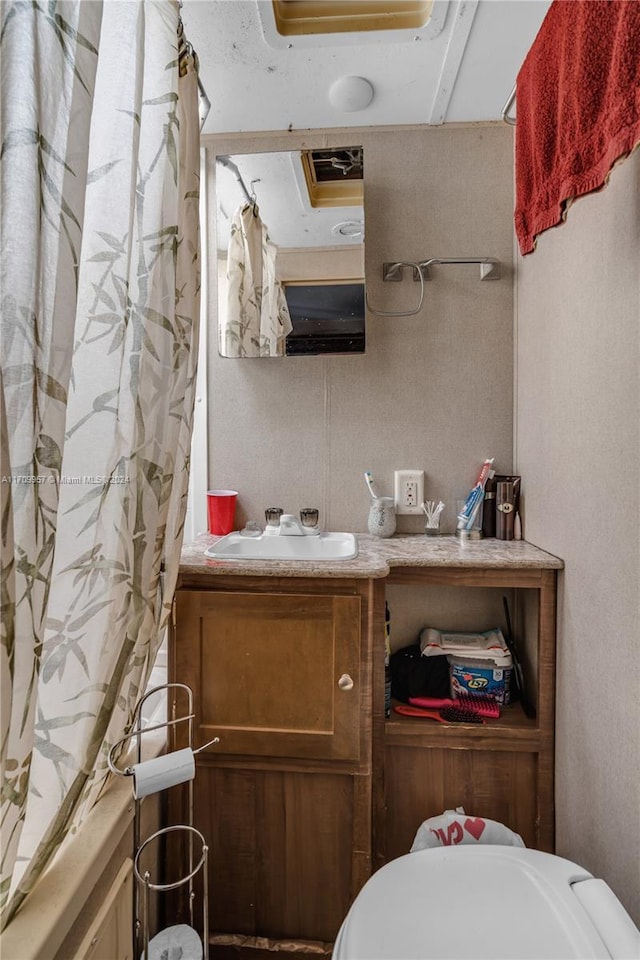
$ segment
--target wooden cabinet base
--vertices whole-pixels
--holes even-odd
[[[213,874],[210,895],[210,930],[276,939],[293,938],[333,941],[355,893],[370,873],[369,851],[359,854],[353,842],[360,818],[370,830],[368,778],[332,773],[229,769],[222,766],[203,765],[199,767],[194,816],[195,824],[208,839]]]

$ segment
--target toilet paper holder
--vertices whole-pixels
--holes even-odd
[[[136,736],[139,732],[144,733],[160,729],[167,726],[167,724],[160,724],[146,727],[141,731],[135,731],[118,740],[110,750],[108,758],[108,765],[111,772],[121,776],[136,776],[137,768],[154,765],[159,760],[169,761],[175,757],[177,761],[180,755],[187,751],[194,757],[209,747],[220,742],[220,738],[216,737],[205,744],[195,749],[188,747],[180,750],[167,752],[166,754],[144,761],[140,759],[134,764],[121,769],[117,767],[114,756],[120,745]],[[192,778],[186,777],[182,780],[176,780],[172,783],[160,784],[157,789],[149,792],[156,792]],[[170,763],[166,764],[166,770],[170,769]],[[189,719],[186,715],[182,720]]]
[[[187,693],[189,706],[187,714],[160,723],[147,726],[133,726],[129,733],[117,740],[110,749],[108,756],[108,765],[111,772],[120,776],[135,776],[135,766],[154,761],[142,761],[142,735],[171,727],[183,722],[189,722],[188,738],[189,746],[183,749],[189,749],[194,756],[208,748],[220,742],[220,738],[216,736],[211,740],[195,749],[192,747],[193,723],[195,716],[193,709],[193,694],[191,689],[188,685],[180,683],[167,683],[148,690],[135,706],[132,724],[141,723],[142,717],[142,709],[145,701],[158,692],[175,688],[183,689]],[[137,750],[137,758],[135,764],[120,769],[117,765],[115,757],[119,749],[124,743],[131,741],[134,737],[138,737]],[[163,756],[171,757],[171,751]]]
[[[135,874],[137,881],[144,886],[143,919],[140,918],[141,904],[139,884],[134,883],[133,938],[136,956],[150,957],[148,897],[150,890],[162,891],[188,884],[188,903],[190,926],[171,927],[158,933],[154,940],[171,931],[177,931],[178,936],[189,930],[196,936],[193,918],[195,896],[193,886],[194,876],[203,868],[206,875],[208,848],[201,834],[193,827],[195,755],[220,742],[218,736],[199,747],[193,748],[193,722],[195,718],[192,689],[185,683],[169,682],[148,690],[135,705],[130,732],[114,743],[108,754],[108,767],[115,775],[132,777],[135,806],[133,830]],[[160,834],[182,830],[189,842],[189,863],[193,864],[193,838],[201,840],[202,852],[197,867],[170,886],[152,884],[147,872],[143,878],[137,865],[143,849]],[[143,798],[179,784],[187,784],[188,800],[188,823],[170,826],[140,843],[140,803]],[[174,716],[160,723],[143,726],[142,711],[145,703],[153,694],[170,690],[183,691],[187,700],[187,712],[180,716]],[[162,729],[174,728],[181,723],[187,723],[187,746],[146,760],[142,760],[142,745],[143,735]],[[205,877],[203,885],[203,919],[202,960],[209,959],[208,914],[208,884]],[[124,744],[136,739],[136,760],[122,769],[117,766],[116,756]]]

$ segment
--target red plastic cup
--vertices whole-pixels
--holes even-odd
[[[237,491],[229,490],[212,490],[207,492],[208,522],[208,529],[211,534],[218,535],[225,535],[233,531],[237,495]]]

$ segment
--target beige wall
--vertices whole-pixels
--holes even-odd
[[[517,413],[516,465],[525,478],[524,528],[527,539],[565,559],[559,603],[557,745],[557,851],[604,877],[640,924],[640,544],[640,348],[640,151],[615,169],[606,190],[578,200],[570,210],[565,224],[541,236],[535,253],[517,261]]]
[[[454,499],[466,494],[484,457],[493,455],[501,472],[512,468],[512,167],[512,130],[503,124],[436,127],[368,129],[203,139],[208,148],[209,189],[213,189],[214,154],[363,143],[365,162],[366,269],[369,303],[379,310],[394,311],[415,306],[420,286],[412,282],[381,283],[383,261],[435,257],[492,256],[503,261],[503,280],[481,282],[478,266],[436,267],[426,288],[425,305],[416,317],[386,318],[368,315],[366,355],[348,357],[235,360],[219,358],[216,343],[216,289],[209,290],[210,344],[209,385],[209,486],[239,489],[239,523],[248,516],[263,521],[265,506],[278,505],[292,513],[305,506],[318,506],[325,529],[365,531],[369,500],[362,473],[371,468],[382,494],[393,494],[393,469],[416,468],[426,471],[426,497],[446,500],[445,524],[453,530]],[[399,518],[399,530],[416,533],[423,528],[420,517]]]
[[[282,281],[301,281],[306,282],[316,279],[334,280],[345,279],[361,279],[364,274],[364,248],[362,243],[357,246],[349,245],[327,248],[281,248],[278,252],[278,268],[279,276]]]

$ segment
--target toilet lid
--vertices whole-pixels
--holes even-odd
[[[502,846],[455,846],[421,850],[393,860],[372,876],[361,890],[341,928],[334,949],[333,960],[427,960],[431,958],[494,958],[553,960],[568,958],[609,958],[613,956],[636,956],[640,942],[638,932],[620,903],[605,884],[574,863],[540,851]],[[577,896],[576,890],[590,888],[591,896]],[[619,953],[614,951],[635,949],[635,953]],[[608,903],[600,908],[603,894]]]

